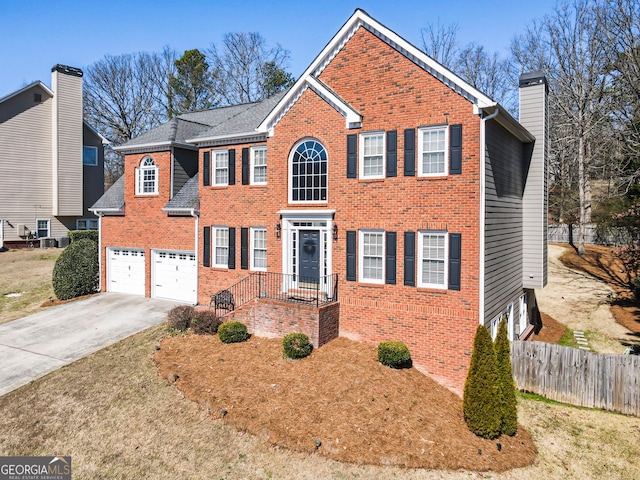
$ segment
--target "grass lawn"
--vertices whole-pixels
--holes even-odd
[[[598,478],[619,479],[640,478],[640,419],[600,411],[581,409],[519,397],[519,421],[530,433],[539,452],[534,465],[498,474],[372,466],[337,462],[315,453],[297,452],[275,446],[266,439],[244,433],[219,419],[183,396],[179,390],[160,376],[153,360],[155,349],[166,332],[161,325],[127,339],[0,398],[0,455],[72,455],[74,479],[165,479],[169,478],[200,479],[387,479],[485,478],[534,479]],[[255,363],[243,366],[246,370],[255,369]],[[324,382],[329,385],[334,377],[326,377]],[[215,357],[211,363],[212,369],[219,360]],[[291,428],[302,427],[293,420]],[[236,373],[242,378],[243,369]]]
[[[0,252],[0,324],[37,312],[42,308],[42,304],[50,299],[55,297],[51,283],[52,274],[55,262],[64,249],[19,249]]]

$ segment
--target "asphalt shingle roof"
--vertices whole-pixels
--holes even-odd
[[[177,209],[192,209],[198,208],[199,204],[198,193],[198,173],[194,177],[190,178],[180,190],[167,204],[164,208]]]
[[[105,210],[122,209],[124,206],[124,175],[122,175],[96,202],[91,208],[97,210]]]

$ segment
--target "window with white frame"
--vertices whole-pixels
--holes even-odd
[[[385,174],[385,136],[383,132],[378,132],[374,133],[364,133],[360,135],[360,159],[359,178],[384,178]]]
[[[98,228],[98,219],[78,219],[76,222],[76,229],[79,230],[97,230]]]
[[[263,185],[267,183],[267,150],[265,146],[261,146],[259,147],[252,147],[250,160],[251,164],[250,173],[251,176],[250,181],[251,184],[259,185]]]
[[[136,195],[149,195],[158,193],[158,168],[152,158],[147,156],[142,159],[140,166],[136,168]]]
[[[37,238],[45,238],[50,237],[50,220],[48,219],[37,219],[36,221],[37,233]]]
[[[326,150],[320,142],[314,139],[306,139],[296,144],[292,150],[290,161],[290,181],[289,200],[293,203],[325,203],[327,200],[327,167],[328,159]]]
[[[448,159],[447,150],[448,146],[447,133],[447,126],[438,126],[419,129],[418,156],[419,160],[418,171],[419,176],[441,176],[446,175]]]
[[[360,255],[359,262],[359,281],[370,283],[384,283],[384,231],[380,230],[359,230],[359,246],[358,250]]]
[[[266,228],[262,227],[252,227],[250,231],[251,236],[250,240],[251,244],[251,270],[260,271],[267,271],[267,249]]]
[[[98,151],[97,147],[93,146],[83,146],[83,165],[90,166],[98,166]]]
[[[228,150],[219,150],[213,152],[214,161],[213,164],[214,169],[213,176],[213,185],[228,185],[229,179],[229,154]]]
[[[422,287],[443,289],[447,288],[447,258],[448,254],[447,239],[447,233],[434,231],[420,231],[418,238],[418,286]]]
[[[229,250],[229,231],[228,227],[217,227],[212,227],[213,233],[212,237],[213,241],[213,267],[228,268]]]

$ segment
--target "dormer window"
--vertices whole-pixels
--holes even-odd
[[[158,168],[152,158],[147,156],[143,158],[138,168],[136,168],[136,195],[152,195],[158,193]]]

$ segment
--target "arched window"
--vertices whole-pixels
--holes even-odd
[[[290,157],[290,178],[289,201],[293,203],[325,203],[327,200],[327,153],[325,147],[318,141],[314,139],[306,139],[297,143],[292,150]]]
[[[136,194],[141,195],[158,194],[158,168],[151,157],[146,156],[142,160],[139,167],[136,168]]]

